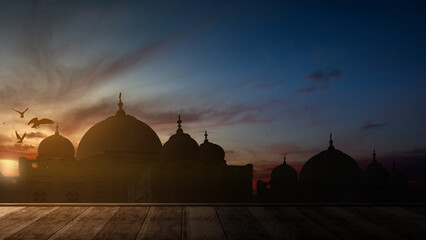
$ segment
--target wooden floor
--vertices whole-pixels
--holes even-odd
[[[307,206],[175,206],[93,206],[86,205],[76,206],[26,206],[0,206],[0,239],[23,239],[27,240],[58,239],[70,240],[75,239],[198,239],[204,240],[213,239],[426,239],[426,207],[418,206]]]

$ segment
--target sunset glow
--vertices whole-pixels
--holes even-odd
[[[14,160],[0,159],[0,172],[3,177],[19,177],[19,162],[16,160]]]
[[[225,149],[227,163],[233,165],[254,164],[254,179],[268,179],[272,168],[282,163],[283,154],[287,152],[287,162],[299,171],[309,158],[328,147],[328,134],[333,131],[336,148],[346,152],[363,166],[371,161],[371,152],[375,148],[381,162],[390,170],[393,160],[412,177],[426,179],[426,175],[416,169],[423,167],[426,160],[426,98],[425,17],[417,2],[408,4],[386,3],[350,4],[338,2],[329,7],[319,2],[299,4],[247,3],[243,1],[184,2],[170,1],[160,3],[143,1],[89,1],[77,4],[72,1],[9,2],[0,4],[0,127],[0,161],[1,173],[6,177],[19,176],[17,161],[19,157],[36,158],[38,146],[43,139],[54,134],[55,124],[42,125],[36,129],[27,124],[32,117],[48,118],[58,122],[60,133],[71,141],[76,149],[85,132],[96,123],[114,114],[117,108],[117,94],[122,91],[125,111],[151,126],[164,144],[177,128],[177,115],[182,115],[182,128],[201,145],[205,129],[209,131],[209,139]],[[15,131],[26,136],[22,143],[17,143]],[[23,119],[12,108],[22,111],[29,108]]]

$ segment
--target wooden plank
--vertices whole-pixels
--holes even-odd
[[[246,207],[215,207],[224,230],[226,235],[227,239],[271,239],[271,237],[268,233]]]
[[[14,233],[19,231],[45,215],[57,209],[57,207],[29,207],[17,212],[4,216],[0,221],[0,239],[4,239]]]
[[[419,214],[426,217],[426,206],[404,206],[406,207],[402,207],[407,210],[408,210],[417,214]]]
[[[252,214],[256,218],[269,234],[273,239],[280,239],[278,240],[285,239],[293,240],[297,239],[296,237],[290,230],[287,226],[283,224],[274,217],[271,212],[270,212],[263,207],[249,207],[249,209]]]
[[[181,239],[182,232],[181,234],[182,207],[151,207],[148,214],[146,219],[143,224],[137,237],[138,240],[145,239],[149,239],[153,240],[157,239],[161,239],[165,240],[170,239],[170,240]]]
[[[14,213],[21,210],[27,208],[25,207],[6,206],[3,206],[1,207],[0,208],[0,218],[1,218],[11,213]]]
[[[335,235],[331,233],[323,226],[313,221],[300,212],[297,208],[293,207],[267,207],[266,209],[272,213],[274,217],[287,227],[291,232],[298,239],[340,239]]]
[[[315,209],[316,212],[329,220],[345,229],[350,232],[354,235],[362,239],[378,239],[397,240],[401,238],[386,229],[379,226],[364,219],[360,218],[352,213],[340,207],[331,206],[333,207],[319,207]]]
[[[99,232],[94,239],[110,240],[121,239],[135,239],[146,217],[150,207],[121,207],[118,211]]]
[[[187,239],[191,240],[196,239],[210,240],[219,239],[226,239],[221,225],[216,213],[215,209],[212,207],[183,207],[182,234],[182,239]]]
[[[419,214],[414,213],[405,209],[398,207],[375,207],[375,208],[388,214],[395,218],[397,218],[401,221],[403,221],[410,224],[416,225],[424,229],[426,229],[426,217],[423,216]]]
[[[118,211],[119,207],[89,207],[86,211],[82,213],[76,218],[56,233],[48,239],[80,240],[89,239],[93,239],[114,214]]]
[[[20,240],[18,239],[27,240],[34,240],[47,239],[56,232],[88,208],[86,207],[60,207],[52,212],[40,218],[31,224],[17,232],[5,239],[10,240]]]
[[[297,209],[303,214],[309,218],[314,222],[326,229],[330,232],[337,236],[341,239],[354,240],[360,239],[348,231],[343,227],[343,228],[339,225],[336,224],[325,217],[315,212],[314,209],[319,207],[314,206],[316,207],[298,207]]]
[[[347,209],[359,217],[365,219],[390,231],[397,235],[402,239],[425,239],[426,234],[426,230],[419,227],[411,224],[407,224],[399,218],[390,215],[386,213],[376,209],[372,207],[344,207],[344,209]]]

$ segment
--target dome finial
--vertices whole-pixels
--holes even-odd
[[[373,164],[377,163],[376,157],[376,153],[374,148],[373,152],[372,157],[373,155]]]
[[[177,120],[178,126],[178,128],[176,132],[179,133],[183,133],[183,131],[181,127],[181,124],[182,122],[180,114],[178,116],[178,122]]]
[[[284,159],[283,164],[286,164],[286,152],[284,155]]]
[[[334,150],[333,142],[332,137],[332,133],[330,133],[330,140],[329,141],[330,145],[328,149],[330,150]]]
[[[59,135],[59,129],[58,131],[59,127],[58,123],[57,121],[56,128],[55,135]]]
[[[207,139],[208,135],[206,129],[205,131],[205,135],[204,133],[205,138],[204,142],[208,142],[208,137]]]
[[[125,112],[122,107],[123,105],[122,100],[121,98],[122,94],[120,91],[119,96],[119,104],[118,102],[119,109],[116,113],[116,116],[125,116]]]

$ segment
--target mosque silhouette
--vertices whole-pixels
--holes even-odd
[[[298,178],[296,170],[288,164],[284,156],[284,163],[272,169],[270,182],[257,181],[257,195],[252,195],[253,166],[249,164],[242,166],[227,165],[223,148],[209,141],[206,131],[204,142],[200,145],[188,134],[183,132],[180,115],[177,122],[178,126],[175,134],[163,145],[155,132],[148,125],[134,117],[126,114],[120,95],[117,112],[112,116],[92,126],[83,136],[78,146],[76,156],[73,144],[60,133],[57,125],[55,134],[42,140],[38,148],[38,155],[35,160],[24,157],[19,158],[19,181],[12,185],[2,186],[1,202],[199,202],[313,202],[374,202],[409,201],[409,189],[404,174],[393,166],[389,173],[377,160],[374,151],[372,163],[362,172],[355,159],[334,148],[331,134],[328,149],[310,158],[304,165]]]

